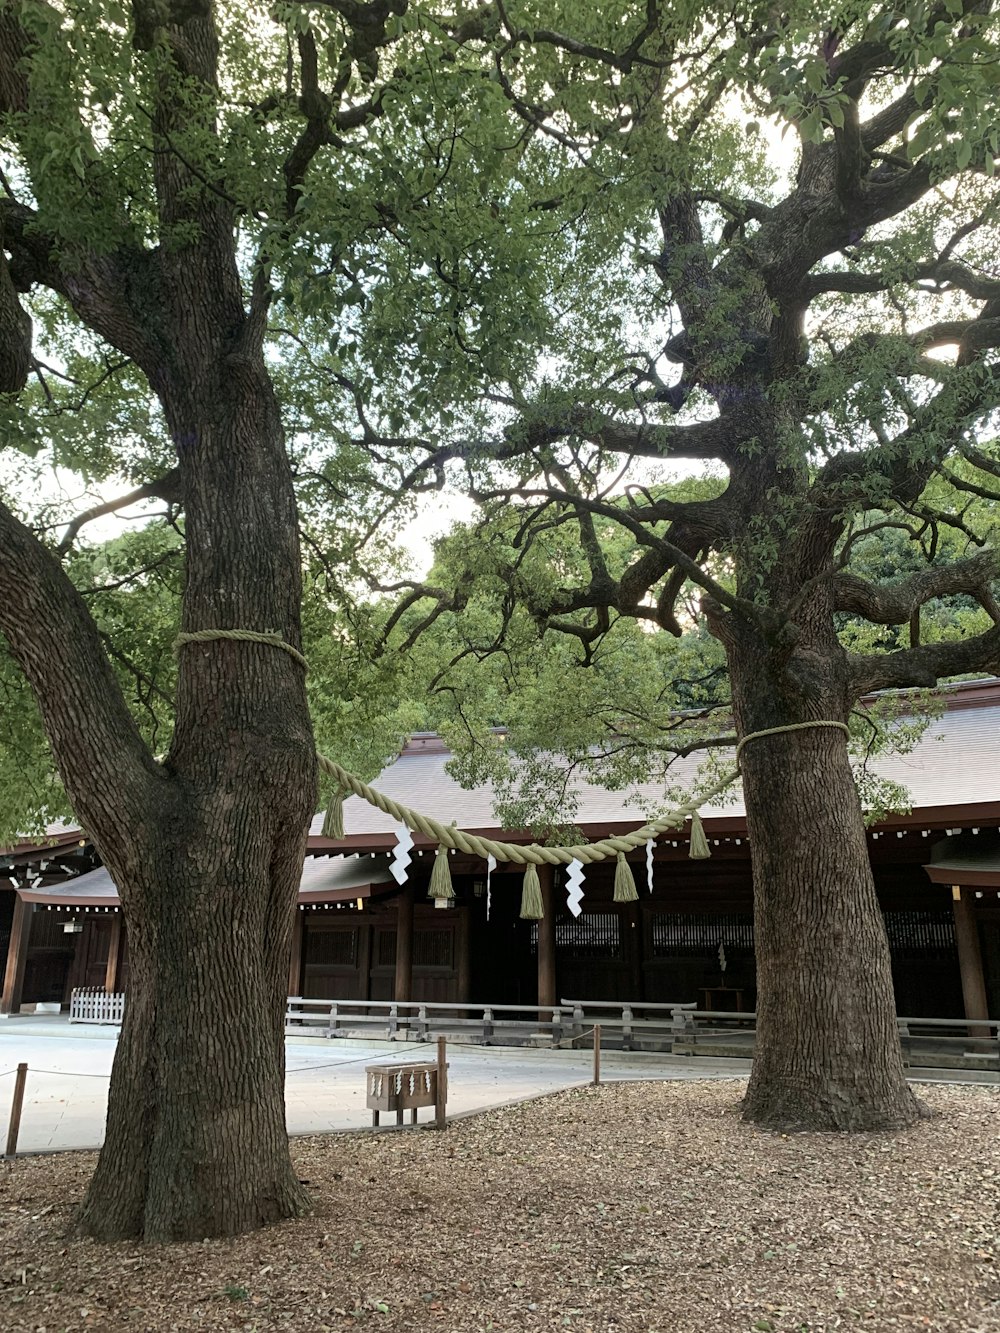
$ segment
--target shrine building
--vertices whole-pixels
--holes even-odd
[[[565,999],[698,1003],[700,1008],[753,1010],[755,1002],[753,895],[745,816],[740,802],[701,809],[712,858],[690,860],[689,827],[662,835],[655,844],[650,891],[644,850],[631,857],[639,901],[613,902],[614,860],[586,867],[580,915],[567,911],[564,868],[541,876],[546,913],[540,922],[520,919],[522,868],[501,864],[489,877],[483,860],[457,853],[449,858],[455,897],[442,909],[426,897],[435,845],[417,833],[405,883],[398,883],[389,866],[397,842],[395,821],[355,796],[344,804],[345,836],[337,841],[321,836],[322,815],[312,823],[300,887],[288,994],[314,998],[545,1005]],[[880,756],[869,767],[909,790],[912,806],[869,827],[868,846],[889,942],[898,1013],[909,1017],[1000,1017],[1000,680],[988,678],[943,688],[944,709],[909,753]],[[75,987],[127,991],[128,952],[116,887],[80,829],[54,825],[43,839],[27,839],[0,853],[0,960],[6,959],[0,1014],[7,1015],[66,1007]],[[527,833],[497,828],[491,789],[464,790],[445,771],[449,753],[438,736],[418,733],[372,785],[404,804],[462,829],[516,843],[531,841]],[[663,793],[651,787],[627,794],[584,785],[572,823],[591,841],[632,830],[664,808]]]

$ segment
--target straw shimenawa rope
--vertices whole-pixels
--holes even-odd
[[[735,749],[737,766],[695,800],[681,804],[630,833],[587,844],[565,846],[519,845],[472,834],[413,810],[378,791],[328,757],[317,753],[318,764],[322,772],[334,779],[342,792],[355,794],[401,823],[446,847],[483,858],[492,855],[499,861],[521,865],[592,863],[635,850],[664,833],[681,827],[690,818],[692,822],[692,851],[703,856],[708,852],[697,808],[730,786],[739,776],[738,760],[743,747],[752,740],[767,736],[815,728],[838,728],[848,734],[848,725],[837,721],[817,720],[769,728],[744,736]],[[306,658],[278,635],[241,630],[204,630],[177,635],[175,650],[187,643],[204,643],[214,639],[240,640],[272,646],[287,652],[307,670]]]
[[[204,643],[215,640],[244,641],[276,647],[286,652],[308,672],[308,661],[302,653],[282,638],[280,634],[268,632],[264,633],[245,630],[203,630],[179,633],[174,640],[174,652],[186,644]]]
[[[795,724],[790,724],[764,729],[748,734],[739,741],[736,747],[734,757],[738,769],[741,751],[747,743],[753,740],[765,737],[799,730],[819,728],[832,728],[839,729],[849,736],[850,732],[848,725],[840,721],[828,720],[817,720]]]
[[[317,758],[322,771],[355,794],[409,828],[447,847],[483,858],[492,855],[499,861],[522,865],[567,864],[575,860],[585,863],[600,861],[635,849],[671,829],[677,829],[696,814],[698,806],[730,785],[739,774],[735,769],[696,800],[679,806],[630,833],[587,844],[566,846],[518,845],[469,833],[412,810],[373,788],[332,760],[321,754]]]

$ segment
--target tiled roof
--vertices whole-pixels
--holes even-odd
[[[868,765],[875,774],[906,787],[915,811],[1000,802],[1000,680],[992,678],[945,687],[946,712],[929,726],[910,754],[884,755]],[[402,755],[372,783],[376,788],[414,809],[467,829],[497,832],[493,792],[488,786],[466,791],[444,770],[449,754],[438,736],[425,732],[412,738]],[[580,783],[578,807],[565,818],[598,834],[602,825],[633,825],[662,812],[667,804],[662,788],[653,784],[617,793]],[[346,838],[385,846],[395,827],[393,820],[357,797],[344,801]],[[730,802],[703,807],[702,814],[711,819],[743,820],[745,812],[737,784]],[[678,761],[672,768],[674,789],[687,790],[692,783],[700,762],[696,755]],[[48,826],[47,836],[63,845],[81,834],[62,822]],[[322,851],[337,845],[321,838],[323,815],[316,815],[310,830],[311,849]],[[14,859],[43,854],[48,848],[39,841],[36,846],[21,845],[8,854]]]
[[[67,881],[31,888],[21,888],[17,891],[25,901],[41,903],[57,903],[115,907],[119,901],[117,888],[107,869],[102,866]]]
[[[372,891],[384,887],[394,887],[395,883],[388,871],[389,857],[383,854],[345,857],[338,856],[307,857],[303,869],[299,890],[300,901],[335,901],[341,898],[368,897]],[[18,891],[25,901],[54,905],[110,907],[119,904],[118,890],[107,869],[102,866],[70,881]]]

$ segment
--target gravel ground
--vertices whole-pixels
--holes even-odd
[[[66,1227],[94,1164],[90,1153],[22,1160],[0,1166],[0,1328],[34,1333],[219,1330],[435,1329],[447,1333],[519,1330],[643,1330],[652,1333],[809,1333],[834,1329],[1000,1331],[997,1218],[1000,1151],[998,1091],[971,1087],[929,1088],[925,1097],[939,1115],[905,1132],[847,1138],[831,1135],[778,1136],[748,1128],[738,1118],[741,1083],[644,1083],[571,1091],[454,1123],[444,1136],[425,1131],[294,1140],[293,1154],[314,1195],[315,1215],[250,1237],[161,1249],[66,1240]]]

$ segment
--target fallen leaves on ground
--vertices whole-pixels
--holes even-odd
[[[446,1131],[327,1136],[293,1141],[293,1156],[315,1202],[313,1216],[242,1238],[162,1248],[67,1239],[67,1228],[95,1163],[92,1153],[26,1158],[0,1167],[0,1328],[34,1333],[220,1330],[439,1330],[443,1333],[634,1330],[652,1333],[815,1333],[844,1329],[1000,1332],[997,1214],[1000,1095],[992,1088],[934,1087],[925,1096],[938,1115],[906,1131],[849,1137],[826,1134],[777,1135],[744,1125],[739,1117],[740,1082],[646,1083],[580,1089],[458,1121]]]

